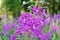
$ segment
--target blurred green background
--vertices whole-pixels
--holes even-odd
[[[35,5],[36,1],[38,2],[37,4],[41,7],[43,7],[46,6],[48,8],[49,11],[53,15],[60,12],[60,0],[1,0],[0,3],[1,6],[0,6],[0,18],[2,14],[6,14],[8,16],[8,15],[12,15],[14,18],[18,18],[20,16],[21,11],[28,11],[29,12],[30,10],[28,10],[28,8],[30,5],[32,8]],[[42,3],[39,3],[39,2],[42,2]],[[42,3],[44,3],[43,5]],[[49,4],[48,4],[49,3]]]

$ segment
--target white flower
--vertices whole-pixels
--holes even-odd
[[[25,0],[24,2],[23,0],[23,4],[26,4]]]

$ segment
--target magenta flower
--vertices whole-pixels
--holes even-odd
[[[39,40],[45,40],[44,37],[43,32],[39,30],[32,30],[33,35],[37,36],[37,37],[41,39]]]
[[[46,16],[46,13],[45,9],[42,9],[41,14],[42,16]]]
[[[51,37],[51,33],[49,32],[48,31],[45,35],[45,40],[49,40]]]
[[[41,14],[41,8],[40,10],[39,6],[34,6],[32,9],[33,14]]]
[[[60,19],[60,13],[56,15],[58,19],[59,18]]]
[[[12,22],[10,23],[9,24],[10,29],[11,28],[15,28],[17,26]]]
[[[18,27],[15,31],[15,34],[19,35],[23,35],[22,34],[19,28]]]
[[[10,36],[10,40],[16,40],[16,38],[15,34],[13,34]]]
[[[45,23],[48,24],[50,23],[50,18],[49,17],[45,19]]]
[[[2,27],[2,32],[4,35],[8,35],[9,33],[9,29],[10,29],[8,25],[9,24],[4,24]]]
[[[28,31],[29,29],[31,33],[34,34],[39,37],[39,35],[44,35],[40,32],[42,25],[43,23],[44,25],[44,18],[39,16],[36,18],[36,15],[32,16],[32,14],[23,14],[19,17],[18,22],[19,27],[17,27],[21,29],[20,30],[22,33],[23,31],[27,33],[28,33]],[[19,31],[16,32],[19,33]],[[24,16],[23,17],[23,15],[24,15]]]
[[[50,32],[48,32],[44,35],[44,31],[43,31],[43,28],[45,28],[46,27],[46,24],[50,26],[51,23],[52,23],[52,20],[51,20],[53,17],[51,18],[50,15],[46,15],[45,10],[41,11],[40,8],[38,6],[34,6],[32,10],[33,11],[33,14],[28,14],[28,13],[22,13],[21,16],[19,17],[19,19],[18,19],[18,25],[20,26],[18,27],[19,29],[17,29],[15,30],[15,33],[20,34],[21,31],[22,33],[25,32],[26,33],[30,32],[32,34],[35,36],[39,37],[41,40],[50,40],[51,34]],[[51,27],[51,31],[55,31],[55,29],[56,27],[54,27],[54,25],[52,25],[52,27]],[[35,15],[35,14],[38,14],[38,15]],[[41,14],[39,15],[39,14]]]
[[[3,30],[8,31],[9,29],[9,28],[8,24],[4,24],[3,26]]]

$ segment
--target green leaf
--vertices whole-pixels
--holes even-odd
[[[0,40],[2,40],[1,36],[0,35]]]
[[[57,35],[57,39],[55,40],[60,40],[60,35]]]
[[[55,33],[54,33],[51,38],[51,40],[55,40],[56,36],[55,37]]]
[[[24,40],[23,36],[22,38],[21,36],[20,40]]]
[[[14,33],[15,29],[10,29],[10,32],[9,30],[10,35]]]
[[[0,33],[2,30],[2,25],[0,25]]]
[[[5,35],[4,40],[10,40],[10,39],[7,35],[6,37]]]

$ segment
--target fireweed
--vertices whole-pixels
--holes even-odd
[[[11,35],[13,33],[16,28],[16,27],[15,23],[11,23],[13,22],[6,24],[5,23],[2,27],[2,33],[4,36]],[[11,32],[12,30],[13,32]]]
[[[10,35],[10,40],[22,40],[19,38],[23,38],[21,37],[26,38],[23,40],[30,40],[28,39],[33,40],[33,37],[35,37],[39,39],[40,40],[51,40],[52,35],[55,33],[57,33],[59,36],[60,32],[59,29],[60,31],[59,27],[60,29],[60,24],[59,26],[60,22],[59,19],[60,21],[60,14],[57,14],[53,16],[49,15],[51,14],[46,14],[45,9],[42,10],[38,7],[40,6],[34,6],[32,9],[32,13],[28,12],[30,13],[26,12],[22,12],[21,15],[17,21],[17,24],[12,23],[14,22],[7,24],[3,25],[2,33],[5,35]],[[10,31],[11,29],[11,32],[13,28],[14,30],[12,34]],[[18,25],[18,26],[17,27],[17,25]],[[18,38],[17,39],[17,37],[18,37]]]
[[[47,31],[44,35],[44,33],[42,29],[46,27],[46,24],[47,26],[50,22],[50,18],[45,16],[47,15],[46,14],[44,10],[42,12],[38,6],[34,6],[32,9],[33,15],[32,13],[22,12],[20,18],[19,16],[18,23],[19,27],[15,30],[15,34],[19,35],[23,35],[24,33],[28,35],[26,36],[28,36],[32,35],[37,37],[41,40],[49,40],[51,36],[50,32],[48,33]],[[43,15],[43,16],[42,17],[42,15]],[[45,36],[45,34],[46,34],[46,35]]]

